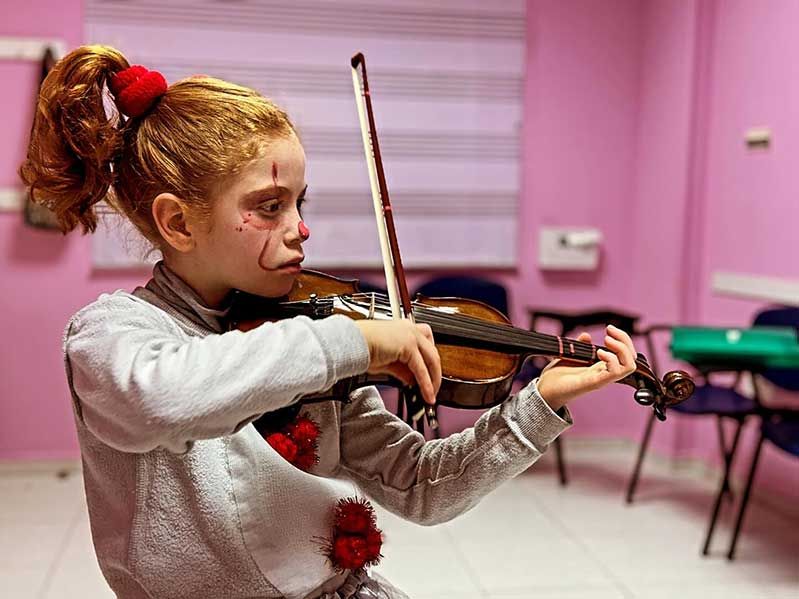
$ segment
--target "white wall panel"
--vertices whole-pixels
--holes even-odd
[[[516,258],[516,218],[519,189],[519,141],[523,104],[525,4],[522,0],[488,3],[471,0],[374,0],[367,2],[321,0],[283,1],[151,0],[88,0],[86,8],[87,41],[118,46],[132,61],[163,72],[169,82],[198,73],[216,76],[255,88],[285,108],[296,123],[308,155],[309,203],[306,214],[314,233],[308,248],[309,266],[377,266],[380,260],[351,84],[349,57],[358,50],[366,54],[377,124],[405,264],[409,266],[464,265],[513,266]],[[97,253],[112,252],[114,265],[119,261],[112,234],[96,245]],[[110,262],[97,255],[95,265]]]

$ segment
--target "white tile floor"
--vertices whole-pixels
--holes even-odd
[[[691,474],[670,472],[663,464],[648,465],[636,505],[627,507],[621,499],[633,456],[617,450],[602,457],[602,452],[570,452],[570,485],[564,489],[558,485],[548,455],[535,468],[499,489],[472,511],[453,522],[434,528],[417,527],[381,511],[378,519],[387,536],[381,573],[416,599],[524,599],[540,597],[550,599],[656,599],[678,597],[682,599],[799,599],[799,520],[753,502],[733,564],[722,556],[730,535],[730,517],[725,518],[719,527],[712,557],[702,558],[699,553],[715,483]],[[63,478],[49,472],[17,472],[0,473],[0,597],[47,599],[87,599],[113,597],[102,578],[93,555],[80,475],[77,471]]]

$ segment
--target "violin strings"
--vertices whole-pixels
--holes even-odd
[[[555,340],[538,338],[533,339],[527,338],[521,332],[508,331],[506,326],[501,332],[497,340],[498,335],[492,335],[486,329],[491,327],[485,327],[462,321],[453,325],[447,320],[452,320],[446,315],[441,315],[431,311],[419,314],[419,320],[432,325],[444,334],[462,335],[484,341],[508,345],[522,349],[542,349],[557,356],[561,347]],[[576,348],[575,357],[579,357],[581,350],[586,358],[592,356],[592,351],[584,348]]]
[[[493,323],[467,315],[442,313],[437,307],[418,303],[414,308],[414,314],[427,315],[438,320],[444,324],[451,324],[447,321],[472,325],[471,331],[481,332],[488,330],[501,334],[506,337],[515,337],[519,342],[529,342],[534,339],[545,343],[550,341],[555,347],[559,345],[554,336],[530,331],[524,331],[505,324]],[[591,352],[594,347],[590,344],[570,340],[576,347]],[[383,299],[375,304],[388,305]]]
[[[557,356],[562,345],[558,342],[556,337],[532,331],[523,331],[504,324],[487,322],[471,316],[458,314],[449,314],[443,313],[434,306],[427,306],[418,302],[414,307],[414,314],[420,316],[422,320],[428,324],[436,324],[440,332],[469,337],[484,341],[497,343],[496,338],[487,335],[492,332],[503,337],[502,341],[513,346],[518,346],[524,349],[538,349],[543,344],[543,349]],[[584,358],[589,359],[595,356],[594,345],[583,342],[568,340],[569,345],[575,347],[575,355],[584,354]],[[350,297],[366,296],[370,299],[375,296],[375,303],[385,307],[387,303],[382,294],[357,294]]]
[[[532,331],[524,331],[505,324],[488,322],[468,315],[442,313],[437,307],[418,303],[414,308],[414,314],[426,315],[444,325],[451,325],[449,321],[467,326],[470,332],[479,333],[490,331],[500,334],[507,338],[514,338],[518,343],[528,344],[533,340],[549,344],[555,348],[559,347],[556,337]],[[583,350],[590,355],[593,350],[593,345],[582,342],[570,340],[569,343],[573,343],[576,348]],[[491,342],[494,338],[480,337],[484,340]],[[382,300],[380,304],[387,305]],[[450,327],[450,331],[457,330]]]

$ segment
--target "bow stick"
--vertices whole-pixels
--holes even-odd
[[[391,311],[394,319],[404,318],[413,320],[412,304],[410,300],[400,254],[386,180],[382,162],[369,89],[364,54],[359,52],[352,57],[351,62],[353,84],[372,197]],[[428,406],[425,412],[430,427],[434,430],[438,427],[434,406]],[[421,411],[412,417],[416,422],[421,416]]]

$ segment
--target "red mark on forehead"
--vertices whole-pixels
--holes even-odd
[[[272,175],[273,183],[276,189],[278,186],[277,182],[278,176],[278,166],[276,162],[273,162],[272,167]]]

